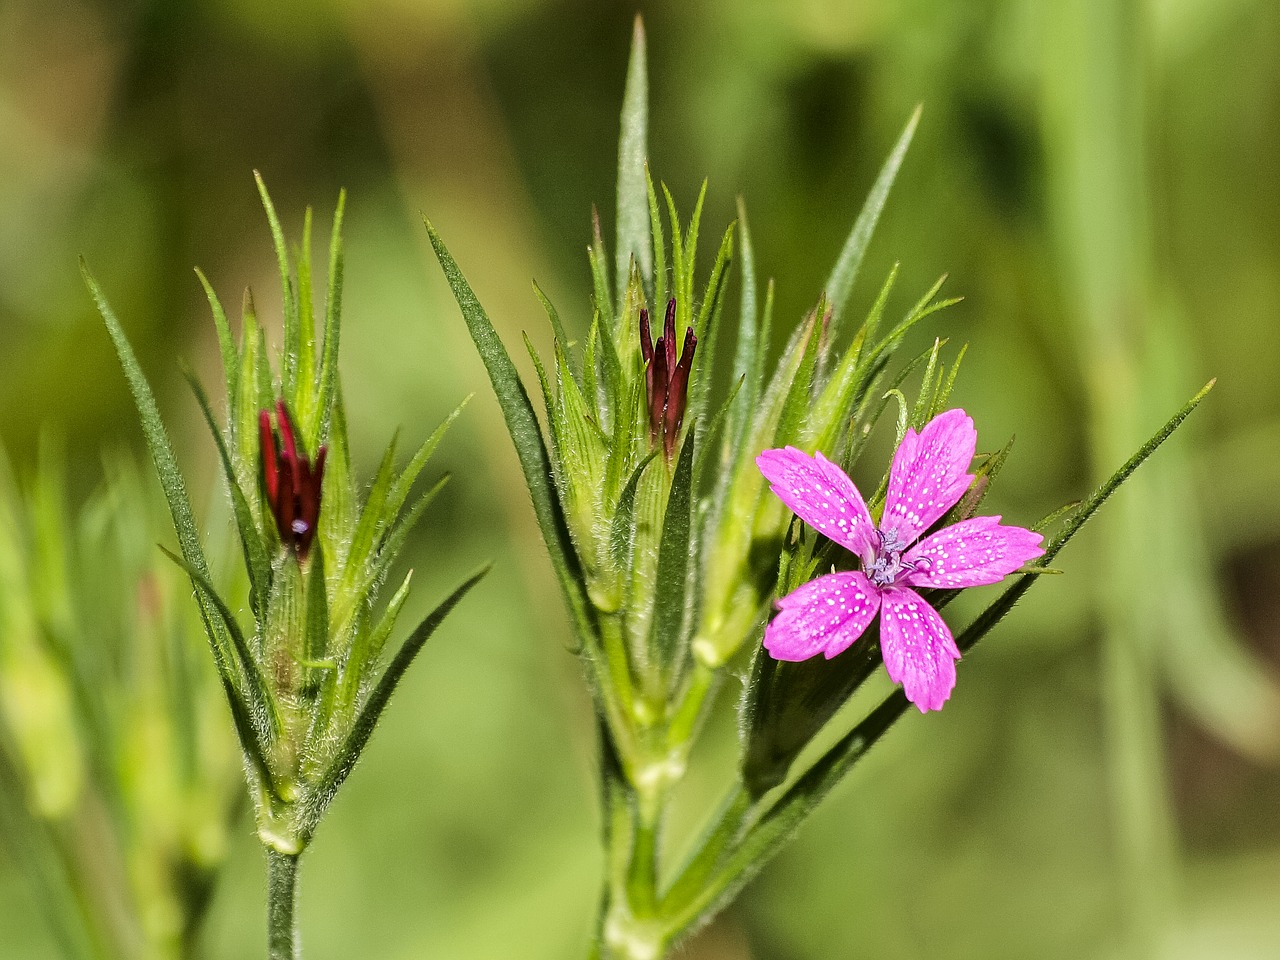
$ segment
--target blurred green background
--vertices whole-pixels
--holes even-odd
[[[707,175],[706,245],[746,197],[761,273],[777,278],[781,327],[810,308],[883,157],[917,101],[926,113],[853,296],[864,310],[895,259],[906,300],[944,271],[965,302],[918,336],[972,344],[956,396],[977,420],[983,450],[1019,438],[993,501],[1014,522],[1027,522],[1084,493],[1212,375],[1220,382],[1200,412],[1060,562],[1067,575],[1050,579],[963,665],[955,698],[940,715],[908,717],[732,908],[682,955],[701,960],[869,957],[1276,957],[1280,951],[1280,223],[1280,8],[1267,0],[790,0],[674,0],[644,3],[652,81],[651,165],[686,208]],[[71,498],[84,499],[102,478],[102,451],[141,450],[140,429],[109,341],[78,276],[76,255],[85,254],[136,343],[196,490],[211,488],[215,454],[177,370],[180,356],[216,384],[216,341],[192,266],[200,265],[228,304],[252,284],[262,316],[279,319],[274,261],[250,171],[261,170],[294,240],[310,202],[324,231],[339,185],[349,188],[343,373],[354,453],[368,470],[397,424],[416,443],[469,391],[478,394],[432,464],[455,475],[411,550],[418,610],[485,557],[498,566],[425,651],[303,863],[300,921],[309,958],[562,958],[583,955],[600,874],[590,711],[555,588],[495,402],[429,249],[417,213],[428,211],[512,347],[523,329],[549,341],[528,280],[535,276],[576,330],[588,321],[590,207],[599,203],[610,236],[618,110],[634,6],[591,0],[0,0],[0,436],[20,478],[31,474],[41,431],[53,424],[69,454]],[[265,919],[260,855],[247,816],[235,831],[202,942],[209,960],[260,955]],[[58,955],[10,850],[0,843],[0,957],[44,958]],[[712,770],[731,762],[732,717],[726,709],[703,756]],[[689,818],[717,793],[710,774],[690,790]]]

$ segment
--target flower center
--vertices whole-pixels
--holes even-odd
[[[913,562],[902,561],[902,554],[907,544],[902,542],[895,531],[888,532],[877,530],[879,546],[874,550],[871,563],[866,566],[865,573],[874,585],[882,589],[894,585],[906,575],[919,569],[926,569],[931,565],[927,557]]]

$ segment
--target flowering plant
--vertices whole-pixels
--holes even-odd
[[[973,479],[967,472],[977,444],[972,421],[961,409],[935,416],[919,434],[909,428],[899,444],[889,476],[881,524],[876,526],[859,491],[845,473],[819,453],[811,457],[793,447],[763,452],[755,461],[779,498],[816,531],[855,554],[861,560],[862,571],[831,572],[812,581],[777,601],[778,613],[765,630],[764,647],[776,660],[803,661],[820,652],[829,660],[848,648],[880,613],[880,647],[891,680],[902,683],[906,697],[923,712],[940,709],[955,685],[955,661],[961,657],[950,630],[934,608],[912,588],[948,589],[994,584],[1044,553],[1041,535],[1018,527],[1001,526],[999,517],[972,517],[919,539],[963,497]]]
[[[244,630],[230,603],[214,586],[186,489],[152,393],[116,317],[86,269],[86,280],[112,337],[141,415],[143,428],[178,534],[180,554],[168,554],[190,577],[243,754],[245,771],[268,864],[268,941],[271,960],[288,960],[298,953],[294,906],[297,865],[330,802],[357,762],[395,688],[415,656],[456,603],[483,577],[484,569],[465,580],[412,630],[384,667],[384,651],[409,593],[411,570],[385,604],[378,605],[382,589],[408,535],[443,486],[441,479],[406,508],[416,480],[458,411],[454,412],[418,449],[402,472],[395,472],[397,445],[392,439],[364,502],[349,461],[346,420],[337,367],[341,309],[343,195],[338,200],[329,252],[328,294],[318,358],[313,300],[309,209],[295,275],[271,199],[259,178],[258,185],[274,238],[284,306],[284,348],[276,375],[249,292],[245,292],[241,343],[236,346],[218,296],[201,274],[217,328],[227,395],[226,425],[219,424],[200,382],[188,376],[215,442],[228,489],[248,577],[252,632]]]
[[[745,209],[724,234],[700,298],[695,299],[695,261],[705,184],[686,226],[664,184],[655,188],[646,163],[647,93],[644,34],[638,20],[623,105],[618,174],[617,241],[612,277],[598,215],[589,254],[595,297],[582,351],[577,354],[556,309],[538,292],[555,334],[554,360],[547,366],[528,343],[545,405],[545,431],[505,347],[432,223],[426,228],[502,409],[578,639],[599,720],[606,870],[592,957],[655,960],[716,913],[785,841],[819,801],[906,709],[909,695],[921,708],[937,708],[950,690],[954,659],[989,631],[1104,500],[1171,433],[1204,395],[1203,390],[1086,502],[1060,510],[1029,532],[973,516],[1008,454],[1008,448],[981,457],[970,476],[972,425],[960,411],[945,412],[963,351],[947,366],[941,341],[896,368],[891,363],[916,323],[956,301],[936,299],[941,280],[885,331],[881,326],[897,272],[891,272],[863,320],[837,351],[853,281],[919,118],[913,115],[885,164],[813,309],[794,328],[772,373],[765,377],[773,314],[773,284],[760,299]],[[661,838],[674,792],[687,775],[693,743],[719,694],[739,670],[745,672],[738,772],[720,807],[673,865]],[[883,646],[888,672],[906,683],[802,769],[794,770],[801,753],[875,668]],[[895,399],[898,407],[895,464],[865,504],[845,474],[861,469],[868,438]],[[741,249],[741,294],[728,397],[712,408],[718,336],[735,244]],[[955,637],[936,614],[964,583],[993,582],[1021,568],[1023,574]],[[783,663],[755,644],[775,596],[783,609],[765,634],[773,653],[794,657],[849,647],[837,657]],[[854,642],[880,602],[885,639]],[[765,492],[763,471],[812,529],[807,530]],[[863,571],[816,575],[849,554],[860,555]],[[815,596],[828,608],[846,603],[834,626],[810,607]],[[828,483],[830,497],[808,498],[814,471]],[[901,629],[916,616],[929,618],[928,634]],[[650,316],[664,315],[662,336],[653,342]],[[913,403],[903,391],[916,372],[921,383]],[[945,529],[908,548],[941,518]],[[912,611],[914,588],[930,590]],[[1039,530],[1056,530],[1041,548]],[[863,591],[836,595],[834,585]]]

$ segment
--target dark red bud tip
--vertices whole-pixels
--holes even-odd
[[[306,559],[314,538],[319,516],[324,465],[327,451],[323,446],[318,452],[314,466],[309,459],[298,451],[293,427],[283,400],[276,403],[276,424],[279,435],[273,430],[269,411],[260,411],[259,419],[264,491],[281,543],[295,552],[300,559]]]
[[[279,480],[278,450],[268,410],[261,410],[259,416],[259,420],[262,472],[263,481],[269,504],[274,504],[278,496]]]
[[[647,363],[651,361],[653,354],[653,346],[651,336],[650,321],[647,309],[641,307],[639,317],[640,346],[643,360]]]

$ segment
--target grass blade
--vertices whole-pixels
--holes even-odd
[[[858,216],[825,286],[826,295],[833,312],[832,325],[838,324],[848,300],[868,245],[919,121],[922,107],[917,106],[880,172]]]

